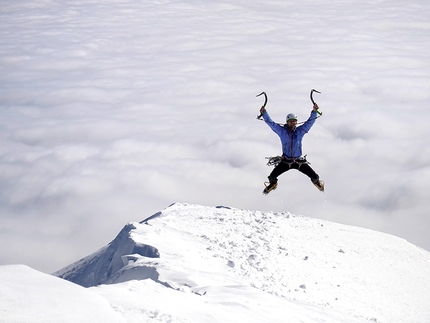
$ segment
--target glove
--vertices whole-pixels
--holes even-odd
[[[319,108],[319,106],[315,103],[313,107],[313,111],[317,112]]]

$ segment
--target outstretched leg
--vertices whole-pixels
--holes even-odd
[[[291,168],[289,163],[281,162],[275,167],[268,177],[270,184],[275,183],[277,183],[278,179],[276,178],[282,174],[287,171]]]
[[[319,179],[319,175],[313,170],[309,164],[305,163],[300,163],[302,164],[297,164],[298,166],[298,170],[309,177],[313,183],[317,182]]]
[[[301,172],[309,177],[314,185],[321,191],[324,191],[324,184],[323,182],[319,180],[319,175],[313,170],[309,164],[305,164],[305,163],[299,165],[297,169]]]
[[[269,192],[277,188],[277,181],[278,181],[277,177],[290,169],[290,164],[281,162],[275,167],[268,177],[269,181],[269,183],[265,183],[266,187],[263,191],[263,194],[267,195]]]

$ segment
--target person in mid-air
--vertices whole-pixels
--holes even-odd
[[[260,111],[266,124],[280,137],[282,148],[281,162],[275,167],[268,177],[269,182],[265,183],[266,187],[263,191],[263,194],[267,194],[271,191],[277,188],[278,176],[291,169],[296,169],[308,176],[312,182],[320,191],[324,191],[324,182],[319,179],[319,175],[311,168],[305,157],[302,156],[302,140],[305,134],[308,132],[315,122],[317,118],[318,105],[315,103],[308,120],[301,125],[297,127],[297,117],[294,113],[289,113],[286,118],[286,124],[283,126],[274,122],[270,117],[265,107],[261,107]]]

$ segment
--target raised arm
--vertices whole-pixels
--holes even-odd
[[[317,114],[318,106],[319,105],[315,104],[314,105],[309,117],[306,122],[302,123],[304,124],[300,126],[301,130],[305,132],[306,133],[309,131],[314,124],[318,116]]]
[[[269,115],[266,109],[265,108],[261,108],[260,111],[262,114],[263,118],[265,122],[273,131],[279,135],[281,134],[281,132],[285,130],[282,126],[274,122]]]

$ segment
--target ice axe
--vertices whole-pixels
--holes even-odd
[[[265,92],[262,92],[255,97],[257,97],[263,95],[265,96],[265,101],[262,107],[263,108],[265,108],[266,105],[268,100],[267,96]],[[263,115],[263,113],[259,113],[261,114],[257,116],[257,119],[261,119],[261,118]]]
[[[322,93],[314,89],[312,89],[310,93],[310,98],[314,106],[316,104],[313,98],[313,94],[314,92],[318,93]],[[317,110],[316,112],[320,115],[322,115],[322,112],[321,112]]]

